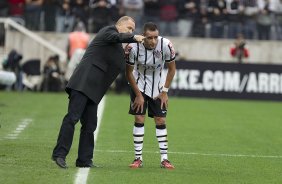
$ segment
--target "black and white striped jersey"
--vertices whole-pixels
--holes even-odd
[[[134,66],[133,75],[136,81],[136,83],[140,91],[144,93],[149,97],[154,98],[158,96],[165,82],[165,77],[163,71],[164,63],[174,61],[175,57],[175,52],[172,43],[167,39],[159,36],[157,45],[155,49],[146,49],[143,44],[137,43],[132,43],[130,44],[132,47],[129,54],[129,60],[127,60],[127,64]]]

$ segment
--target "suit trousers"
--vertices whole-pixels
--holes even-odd
[[[87,96],[80,92],[75,90],[71,90],[69,97],[68,111],[63,120],[60,130],[56,145],[53,151],[52,158],[60,157],[65,159],[71,147],[75,128],[75,125],[80,119],[81,125],[79,144],[78,153],[78,157],[75,164],[88,164],[92,163],[93,154],[94,146],[94,132],[97,126],[97,112],[98,104],[90,100]]]

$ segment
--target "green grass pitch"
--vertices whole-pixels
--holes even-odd
[[[167,122],[169,145],[169,159],[175,165],[176,169],[171,171],[160,168],[160,156],[158,152],[158,145],[155,135],[155,129],[153,120],[146,117],[143,154],[144,168],[132,170],[128,166],[134,158],[132,133],[133,123],[133,116],[128,115],[129,95],[120,95],[108,94],[106,98],[106,104],[95,148],[94,162],[102,167],[90,169],[87,183],[141,184],[182,184],[186,183],[197,184],[250,184],[277,184],[282,183],[282,102],[201,99],[191,98],[180,98],[170,97]],[[50,93],[6,92],[0,91],[0,184],[21,184],[44,183],[49,184],[74,183],[75,177],[78,170],[75,166],[77,151],[78,137],[80,125],[77,124],[72,148],[67,158],[69,168],[65,170],[58,168],[50,159],[52,150],[55,144],[62,118],[66,112],[68,99],[65,93],[54,94]],[[15,131],[21,121],[28,118],[32,120],[24,130],[14,139],[8,139],[7,136]]]

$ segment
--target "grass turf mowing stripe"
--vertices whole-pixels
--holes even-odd
[[[6,139],[17,139],[18,135],[29,125],[29,123],[33,121],[32,119],[27,118],[22,120],[21,120],[19,125],[18,126],[13,132],[8,134],[5,138]]]
[[[87,179],[89,171],[90,168],[79,168],[77,173],[76,175],[75,182],[73,183],[78,184],[85,184],[87,183]],[[105,105],[105,98],[107,97],[104,97],[100,103],[98,107],[98,119],[97,126],[94,136],[94,144],[96,144],[97,138],[99,131],[100,126],[103,113]]]
[[[168,152],[168,154],[185,155],[193,155],[206,156],[223,157],[243,157],[260,158],[267,158],[282,159],[282,155],[256,155],[238,154],[234,154],[216,153],[206,153],[188,152]],[[95,150],[98,152],[119,153],[134,153],[134,151],[122,150]],[[159,152],[157,151],[143,151],[144,153],[155,154],[159,154]]]

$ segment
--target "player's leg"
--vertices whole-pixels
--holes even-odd
[[[169,162],[168,157],[168,143],[167,134],[166,121],[166,117],[167,109],[164,107],[165,108],[161,109],[161,103],[160,99],[156,99],[154,100],[150,100],[148,106],[148,112],[150,117],[153,117],[156,125],[156,136],[158,141],[161,157],[161,167],[164,168],[170,169],[174,169],[174,166]]]
[[[144,125],[145,115],[135,115],[135,121],[133,129],[133,138],[134,144],[135,158],[133,162],[129,165],[129,167],[134,168],[139,168],[143,166],[142,161],[143,163],[142,152],[143,148],[144,130]]]
[[[159,117],[155,116],[154,118],[156,125],[156,135],[159,145],[160,152],[161,156],[161,167],[164,168],[170,169],[174,169],[174,167],[170,162],[168,159],[168,143],[167,134],[167,130],[165,122],[166,118],[164,117]]]
[[[135,115],[134,116],[135,120],[133,130],[133,137],[135,154],[135,158],[133,162],[129,165],[129,167],[134,168],[139,168],[143,166],[142,161],[143,160],[142,157],[143,141],[144,135],[144,124],[146,111],[147,107],[146,97],[144,94],[144,101],[143,112],[135,112],[135,111],[132,106],[133,105],[130,105],[129,114]],[[131,103],[129,104],[133,104],[135,98],[135,94],[131,91],[130,95],[131,99]]]
[[[154,116],[154,118],[156,125],[156,135],[159,145],[160,152],[161,156],[161,160],[162,162],[165,158],[166,160],[168,159],[167,152],[168,148],[167,131],[165,121],[165,117],[160,117]]]

